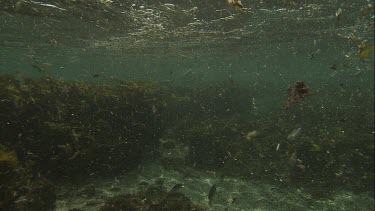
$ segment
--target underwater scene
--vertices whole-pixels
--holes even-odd
[[[121,211],[306,211],[362,211],[374,211],[374,0],[75,0],[0,0],[0,210],[9,211]]]

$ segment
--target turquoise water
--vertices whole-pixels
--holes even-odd
[[[157,188],[161,197],[153,200],[161,203],[174,185],[185,184],[179,191],[204,210],[373,210],[374,156],[374,1],[288,0],[262,1],[242,1],[244,9],[229,6],[225,0],[144,1],[136,0],[76,0],[64,1],[0,0],[0,33],[1,117],[0,162],[4,163],[0,185],[4,190],[0,204],[0,209],[9,210],[109,210],[103,205],[112,198],[127,193],[137,197],[147,197],[148,188]],[[23,176],[9,177],[9,152],[15,152],[18,162],[15,168],[34,175],[30,181],[47,181],[55,197],[49,201],[50,206],[38,205],[33,198],[44,194],[14,183],[25,180]],[[112,210],[190,210],[194,208],[154,208],[145,200],[136,208],[112,207]],[[309,91],[307,95],[299,95],[295,86],[297,81],[303,81]],[[207,195],[214,184],[218,186],[212,198]],[[39,144],[27,140],[41,140]],[[288,96],[288,85],[292,88]]]

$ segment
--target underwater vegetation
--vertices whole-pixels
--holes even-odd
[[[1,143],[16,151],[21,161],[33,161],[37,163],[38,173],[46,174],[57,179],[64,178],[67,173],[71,176],[73,172],[91,174],[119,171],[123,171],[132,166],[136,166],[147,146],[153,147],[155,138],[161,130],[160,122],[160,112],[162,112],[162,102],[158,101],[157,88],[145,85],[141,86],[135,83],[123,83],[118,85],[116,90],[108,86],[96,86],[83,83],[65,83],[50,78],[42,79],[26,79],[22,84],[10,77],[1,77],[1,106],[2,110],[1,135]],[[109,159],[108,154],[112,155]]]
[[[285,98],[293,101],[288,109],[283,109],[280,100],[280,109],[263,115],[255,114],[255,108],[250,107],[254,93],[248,86],[221,84],[213,84],[207,87],[185,88],[139,82],[118,81],[109,85],[59,81],[50,77],[38,78],[18,78],[2,75],[0,79],[0,185],[1,189],[0,208],[5,210],[32,207],[41,210],[52,210],[55,202],[54,183],[76,181],[95,176],[114,176],[139,167],[143,160],[150,158],[161,161],[165,168],[177,170],[190,177],[189,169],[214,172],[222,177],[235,176],[251,180],[263,180],[280,185],[303,187],[317,197],[324,197],[336,188],[343,188],[355,191],[373,191],[374,161],[373,112],[372,108],[373,96],[346,94],[351,96],[352,101],[344,106],[331,103],[331,93],[317,92],[310,96],[308,87],[297,82],[294,92],[285,93]],[[122,210],[130,208],[136,210],[183,210],[200,209],[181,193],[150,189],[134,195],[121,195],[108,201],[101,210]],[[345,100],[347,96],[337,96],[339,102]],[[151,201],[143,200],[147,194]]]
[[[0,132],[0,142],[4,149],[0,152],[2,174],[1,193],[5,195],[1,197],[2,207],[8,208],[19,202],[30,202],[37,203],[37,200],[30,200],[26,197],[31,193],[36,197],[39,192],[34,192],[34,185],[41,194],[47,194],[40,197],[40,201],[45,201],[54,195],[43,189],[50,187],[49,181],[72,181],[91,176],[112,174],[116,172],[120,173],[137,166],[145,153],[152,151],[161,130],[160,121],[160,114],[163,110],[163,103],[158,100],[157,87],[145,84],[141,86],[135,83],[122,83],[117,85],[115,90],[108,86],[98,86],[82,83],[66,83],[49,78],[17,80],[9,76],[1,76],[0,81],[1,111]],[[27,191],[21,191],[18,197],[18,190],[23,183],[28,186]],[[15,172],[14,168],[20,169]]]

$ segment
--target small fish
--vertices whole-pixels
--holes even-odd
[[[338,22],[341,21],[342,17],[342,13],[343,13],[341,8],[340,8],[336,11],[335,15],[336,17],[336,21]]]
[[[212,206],[212,200],[216,193],[217,186],[215,185],[217,184],[213,184],[209,191],[208,198],[210,206],[211,204]]]
[[[96,73],[92,75],[94,78],[98,78],[100,75]]]
[[[183,184],[179,183],[175,185],[174,185],[171,190],[170,192],[174,192],[179,191],[179,189],[183,188],[185,186]]]
[[[302,128],[300,128],[302,127],[298,128],[292,131],[293,132],[289,134],[287,138],[289,140],[294,140],[301,132]]]
[[[40,73],[44,74],[45,72],[45,70],[40,67],[36,65],[31,64],[33,65],[30,65],[37,71]]]
[[[232,204],[236,202],[237,198],[235,197],[233,197],[232,200],[231,204],[232,202]]]
[[[336,71],[334,71],[328,76],[331,77],[335,77],[333,76],[337,75],[338,71],[334,70]]]
[[[364,71],[360,70],[358,71],[355,73],[350,75],[354,76],[358,76],[359,75]]]
[[[296,164],[298,159],[297,158],[297,153],[298,152],[294,151],[288,156],[288,163],[290,167],[295,167]]]
[[[329,66],[330,69],[335,70],[337,69],[337,64],[332,64],[334,65]]]
[[[16,200],[14,202],[15,204],[26,203],[30,201],[30,200],[25,197],[25,196],[21,196],[23,197],[20,197]]]
[[[278,143],[276,149],[276,153],[280,148],[280,143]]]

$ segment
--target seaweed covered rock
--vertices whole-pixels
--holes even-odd
[[[189,198],[182,193],[178,192],[169,192],[166,196],[161,202],[161,203],[151,206],[150,211],[172,211],[177,210],[186,211],[197,210],[195,211],[204,210],[202,207],[197,206],[193,204]]]
[[[100,210],[103,211],[114,211],[118,210],[127,211],[172,211],[176,210],[185,211],[198,210],[196,211],[205,210],[201,207],[196,205],[186,196],[182,193],[173,191],[169,192],[164,191],[154,187],[150,187],[150,188],[146,190],[133,195],[129,194],[122,195],[114,197],[108,200],[105,204]]]
[[[19,161],[35,161],[35,172],[47,175],[51,178],[78,177],[85,175],[111,174],[128,170],[137,166],[146,153],[152,153],[154,148],[158,146],[158,139],[163,129],[160,123],[161,115],[164,110],[164,103],[160,96],[160,87],[151,84],[120,81],[114,85],[96,85],[87,83],[65,82],[56,80],[48,77],[40,79],[25,78],[18,80],[10,76],[0,76],[0,83],[1,108],[0,137],[1,143],[7,146],[11,146],[19,155]]]
[[[37,178],[30,182],[29,186],[23,190],[25,194],[19,194],[15,202],[17,210],[54,210],[55,206],[56,199],[55,188],[53,184],[49,180],[42,178]]]
[[[15,152],[16,151],[9,151],[5,149],[0,149],[0,182],[1,186],[0,199],[0,210],[54,210],[56,198],[55,188],[50,181],[44,178],[32,175],[32,174],[28,165],[21,165]]]
[[[19,166],[18,159],[16,154],[14,151],[10,151],[2,149],[0,149],[0,182],[1,186],[0,199],[0,209],[5,209],[9,207],[14,203],[15,199],[13,195],[16,189],[18,179],[22,177],[17,171],[17,169]]]
[[[123,196],[118,196],[107,201],[105,205],[99,210],[104,211],[110,211],[129,210],[129,211],[136,210],[143,211],[147,210],[148,207],[142,202],[142,199],[140,199],[131,195],[121,195]]]

